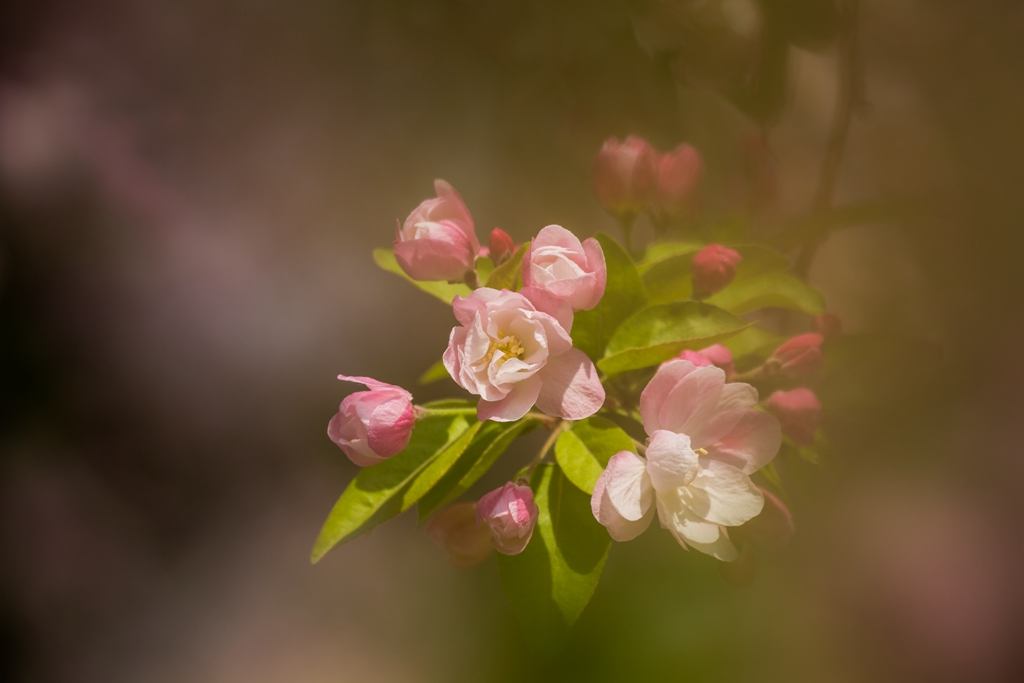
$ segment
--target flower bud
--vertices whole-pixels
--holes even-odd
[[[768,409],[779,421],[784,434],[792,441],[799,446],[810,446],[814,444],[816,431],[821,421],[821,406],[814,392],[807,388],[798,388],[788,391],[776,391],[770,397],[767,404]]]
[[[736,274],[736,267],[742,260],[741,255],[732,249],[716,244],[711,244],[700,251],[693,257],[692,264],[693,289],[695,298],[703,298],[719,292],[731,283]]]
[[[471,215],[457,192],[444,180],[435,180],[437,198],[424,201],[412,212],[401,227],[397,229],[394,250],[396,260],[409,277],[415,280],[433,280],[461,281],[475,265],[475,260],[480,249]]]
[[[569,304],[573,311],[590,310],[596,306],[604,294],[607,277],[607,271],[603,250],[595,238],[589,238],[582,242],[572,233],[558,225],[549,225],[541,230],[531,244],[523,259],[522,275],[524,287],[535,287],[543,290]]]
[[[809,374],[819,369],[822,364],[822,357],[821,346],[823,339],[822,335],[815,333],[807,333],[790,339],[778,347],[767,361],[767,365],[775,365],[780,373],[792,376],[799,376]]]
[[[795,533],[792,516],[786,505],[776,496],[768,490],[762,487],[758,487],[763,495],[764,503],[761,513],[741,526],[732,530],[733,537],[737,540],[749,540],[762,547],[771,550],[777,550],[786,546],[792,539]]]
[[[446,508],[433,517],[426,525],[425,532],[435,543],[445,551],[449,563],[455,567],[464,568],[474,566],[484,561],[493,552],[490,529],[478,525],[476,521],[476,504],[471,502],[456,504]]]
[[[653,212],[662,218],[680,218],[690,215],[696,207],[699,185],[703,172],[703,161],[699,152],[691,145],[684,143],[672,150],[659,156],[657,182],[651,203]]]
[[[723,370],[728,377],[735,375],[732,352],[726,347],[719,343],[698,351],[684,350],[677,357],[662,363],[662,367],[668,363],[677,360],[687,360],[697,367],[716,366]]]
[[[399,453],[407,446],[415,423],[415,416],[410,393],[400,387],[377,381],[371,378],[339,375],[339,379],[363,384],[369,387],[369,391],[360,391],[347,396],[341,403],[338,412],[329,423],[328,435],[346,454],[358,466],[371,466]]]
[[[595,157],[591,167],[592,182],[599,201],[610,211],[621,219],[631,220],[646,207],[657,182],[658,166],[657,153],[647,141],[637,136],[629,136],[625,142],[619,142],[617,138],[609,138]]]
[[[511,236],[500,228],[494,228],[491,233],[488,246],[489,254],[495,265],[499,265],[512,256],[516,250],[516,246]]]
[[[826,313],[815,317],[815,328],[823,337],[825,341],[833,341],[842,335],[842,323],[838,316],[832,313]]]
[[[476,518],[478,524],[486,524],[492,535],[491,542],[498,551],[507,555],[516,555],[523,551],[531,538],[539,513],[532,490],[527,486],[509,482],[502,487],[485,494],[477,503]]]

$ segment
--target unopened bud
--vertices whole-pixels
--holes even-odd
[[[684,143],[669,152],[659,155],[657,183],[652,201],[652,209],[657,215],[667,218],[680,218],[692,214],[697,204],[699,184],[703,173],[703,161],[699,152],[691,145]]]
[[[338,379],[365,384],[370,390],[357,392],[346,397],[341,403],[338,412],[329,423],[328,435],[346,454],[358,466],[371,466],[404,450],[408,443],[415,424],[415,413],[411,401],[412,395],[403,388],[366,377],[351,377],[339,375]]]
[[[826,313],[815,317],[815,328],[823,337],[825,341],[833,341],[842,335],[842,323],[838,316],[832,313]]]
[[[718,244],[711,244],[700,251],[693,257],[692,264],[693,289],[695,298],[703,298],[719,292],[731,283],[736,274],[736,267],[742,261],[742,257],[738,252]]]
[[[725,371],[727,378],[735,374],[732,352],[727,348],[719,343],[698,351],[689,350],[685,350],[672,360],[687,360],[697,367],[704,367],[714,365]]]
[[[821,406],[814,392],[807,388],[798,388],[788,391],[776,391],[770,397],[767,404],[768,409],[779,421],[784,434],[792,441],[799,446],[812,446],[815,441],[815,433],[821,421]]]
[[[441,511],[430,520],[425,528],[425,533],[440,547],[445,551],[449,564],[461,568],[474,566],[484,561],[493,551],[490,529],[478,525],[476,519],[476,503],[466,502],[453,505]]]
[[[646,208],[656,185],[658,172],[658,156],[653,147],[644,139],[636,136],[630,136],[622,143],[616,138],[608,138],[590,165],[592,182],[599,200],[607,209],[621,219],[630,220]]]
[[[489,254],[495,265],[499,265],[512,256],[516,250],[516,246],[511,236],[500,228],[494,228],[491,233],[488,246],[489,250]]]
[[[509,482],[502,487],[485,494],[477,504],[476,515],[477,523],[490,528],[492,545],[500,552],[507,555],[516,555],[523,551],[531,538],[539,513],[532,490],[527,486]]]
[[[793,376],[800,376],[812,373],[821,368],[823,358],[821,348],[823,341],[822,335],[815,333],[807,333],[790,339],[778,347],[766,363],[770,366],[774,365],[782,374]]]

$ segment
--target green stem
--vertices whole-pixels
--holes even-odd
[[[553,446],[560,434],[568,428],[569,422],[561,419],[558,424],[553,428],[551,433],[540,449],[535,457],[525,469],[525,476],[528,480],[533,472]]]

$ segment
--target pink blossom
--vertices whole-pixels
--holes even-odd
[[[777,348],[767,362],[768,366],[774,366],[783,374],[794,376],[799,376],[813,373],[821,367],[823,361],[821,346],[824,340],[821,334],[814,333],[808,333],[791,338]]]
[[[488,252],[495,265],[499,265],[512,256],[516,250],[516,246],[511,236],[507,233],[499,228],[494,228],[490,234]]]
[[[409,216],[396,234],[394,252],[397,262],[413,280],[434,280],[461,281],[467,272],[474,267],[476,257],[480,249],[471,215],[458,193],[444,180],[435,180],[436,198],[423,201]]]
[[[768,409],[780,422],[783,432],[791,441],[800,446],[812,446],[815,441],[815,433],[820,423],[821,417],[821,405],[813,391],[807,388],[797,388],[789,391],[776,391],[770,397],[767,404]]]
[[[696,207],[699,185],[703,172],[703,161],[699,152],[691,145],[683,143],[671,151],[660,155],[658,161],[657,185],[651,202],[653,211],[662,216],[677,218],[691,214]]]
[[[433,517],[426,525],[425,532],[435,543],[445,551],[449,564],[462,568],[474,566],[484,561],[493,551],[490,530],[477,524],[476,504],[471,502],[456,504],[446,508]]]
[[[498,551],[507,555],[516,555],[523,551],[531,538],[539,513],[532,490],[527,486],[509,482],[502,487],[485,494],[477,504],[476,517],[478,525],[487,525],[492,535],[491,542]]]
[[[594,188],[600,202],[610,211],[621,218],[630,220],[646,208],[657,182],[658,164],[657,152],[645,139],[630,135],[623,143],[614,138],[607,139],[591,164],[591,177]]]
[[[662,366],[640,396],[640,411],[644,426],[650,437],[645,458],[626,450],[614,455],[598,480],[592,498],[592,512],[616,541],[630,540],[646,530],[656,512],[662,526],[670,531],[679,543],[730,562],[738,555],[724,528],[739,526],[761,513],[764,497],[748,476],[770,462],[779,449],[781,438],[779,423],[769,414],[756,410],[757,391],[744,383],[725,383],[725,372],[714,366],[699,367],[686,360],[677,360]]]
[[[730,284],[736,275],[736,267],[742,261],[742,257],[738,252],[718,244],[711,244],[704,248],[695,255],[692,261],[692,271],[694,295],[699,298],[707,297],[720,291]]]
[[[408,444],[415,420],[411,394],[403,388],[365,377],[353,377],[338,375],[340,380],[365,384],[370,390],[356,392],[343,399],[338,412],[329,423],[328,435],[346,454],[358,466],[371,466],[402,451]]]
[[[487,288],[477,289],[468,296],[454,298],[453,309],[460,326],[453,328],[443,362],[451,377],[467,391],[481,397],[477,411],[480,420],[513,421],[522,417],[535,405],[546,414],[572,420],[582,419],[595,413],[604,402],[605,394],[592,361],[580,350],[573,348],[570,336],[573,314],[567,303],[539,289],[527,287],[521,293]]]
[[[568,302],[573,311],[589,310],[595,307],[604,294],[607,273],[603,250],[595,238],[589,238],[582,242],[568,230],[556,225],[549,225],[541,230],[524,256],[522,274],[524,286],[540,288]]]

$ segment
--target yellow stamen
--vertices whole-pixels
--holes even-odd
[[[698,448],[694,451],[698,458],[702,455],[707,455],[708,453],[705,449],[701,448]]]
[[[502,364],[513,357],[521,359],[525,353],[525,349],[521,345],[517,338],[499,330],[498,333],[498,339],[491,339],[486,357],[486,362],[489,365],[493,359],[495,353],[500,351],[503,357],[499,362]]]

